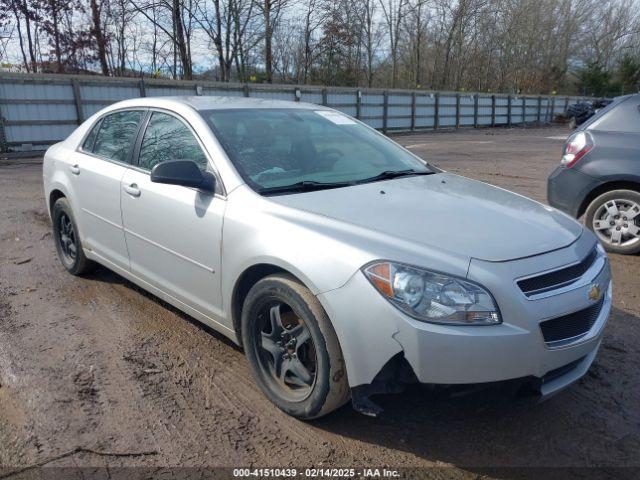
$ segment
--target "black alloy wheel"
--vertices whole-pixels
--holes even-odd
[[[316,379],[316,357],[315,346],[308,328],[304,321],[293,310],[291,306],[277,300],[265,301],[260,311],[256,327],[259,331],[254,335],[254,339],[260,344],[256,346],[260,351],[258,357],[261,368],[291,401],[303,400],[311,393]]]
[[[243,303],[241,322],[241,338],[253,375],[262,391],[278,408],[295,417],[302,419],[318,418],[340,407],[350,398],[350,392],[344,359],[335,330],[319,301],[305,286],[294,277],[285,273],[269,275],[258,281],[249,291]]]
[[[62,197],[57,200],[53,205],[51,214],[53,227],[53,237],[58,255],[59,259],[68,272],[74,275],[79,275],[85,273],[91,269],[93,264],[86,256],[84,252],[78,231],[77,224],[70,206],[66,198]]]

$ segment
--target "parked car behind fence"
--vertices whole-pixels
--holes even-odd
[[[612,101],[605,99],[599,99],[591,101],[582,101],[575,103],[569,105],[564,113],[564,117],[569,123],[570,128],[574,129],[585,122],[601,109],[607,106]]]

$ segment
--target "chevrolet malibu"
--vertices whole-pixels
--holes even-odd
[[[368,126],[333,109],[304,103],[216,97],[139,98],[117,103],[93,115],[64,141],[46,151],[43,170],[45,194],[60,262],[72,275],[84,274],[96,261],[225,335],[243,347],[257,384],[272,402],[290,415],[307,420],[325,415],[350,400],[357,411],[374,416],[382,411],[369,396],[398,391],[407,381],[446,385],[516,381],[544,399],[583,377],[596,356],[611,306],[611,275],[608,261],[594,234],[561,212],[503,189],[448,173],[427,163]]]

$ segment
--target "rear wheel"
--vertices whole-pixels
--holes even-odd
[[[90,270],[93,265],[91,261],[87,259],[84,253],[73,214],[67,199],[63,197],[57,200],[52,209],[53,236],[59,258],[64,267],[73,275],[79,275],[85,273]]]
[[[320,417],[338,408],[349,399],[349,390],[342,353],[334,330],[324,310],[315,296],[292,276],[279,274],[267,277],[256,283],[249,292],[245,300],[242,312],[242,341],[254,376],[261,389],[274,404],[287,413],[300,419],[311,419]]]
[[[585,225],[595,233],[607,251],[622,254],[633,254],[640,253],[640,193],[632,190],[614,190],[598,196],[588,207],[585,214]]]

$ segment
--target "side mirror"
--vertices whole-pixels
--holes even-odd
[[[195,188],[210,192],[215,192],[215,176],[211,173],[206,171],[202,171],[194,161],[188,160],[175,160],[159,163],[153,167],[150,178],[152,182],[156,183],[171,184]]]

